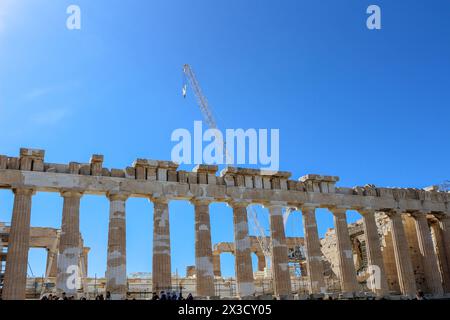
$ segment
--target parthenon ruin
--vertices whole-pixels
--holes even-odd
[[[303,214],[304,238],[300,241],[305,250],[305,272],[310,296],[327,293],[325,260],[339,280],[342,297],[361,295],[360,279],[355,264],[355,242],[364,242],[364,249],[360,253],[368,268],[370,278],[375,282],[368,287],[375,296],[382,297],[397,294],[407,298],[413,298],[420,287],[433,297],[441,297],[450,292],[450,193],[439,191],[433,188],[423,189],[382,188],[371,185],[351,188],[335,186],[339,178],[335,176],[307,175],[293,181],[289,172],[265,172],[261,170],[227,167],[217,175],[218,167],[211,165],[197,165],[192,172],[178,170],[178,165],[174,162],[137,159],[131,166],[124,169],[108,169],[103,167],[103,155],[93,155],[88,163],[57,164],[44,162],[44,150],[21,148],[19,157],[0,156],[0,188],[13,190],[14,202],[8,241],[2,300],[26,299],[27,260],[33,231],[30,226],[32,199],[35,192],[56,192],[61,194],[64,203],[58,249],[56,290],[75,294],[75,289],[67,285],[71,266],[82,266],[83,247],[80,243],[79,212],[80,202],[84,194],[106,196],[110,201],[106,287],[114,299],[125,299],[127,294],[126,253],[126,200],[131,197],[148,198],[154,205],[152,289],[156,291],[172,287],[170,232],[168,202],[176,200],[189,200],[195,208],[195,292],[198,297],[215,297],[214,278],[221,271],[217,267],[217,252],[225,249],[212,245],[209,206],[213,202],[225,202],[233,209],[234,241],[230,250],[234,252],[237,294],[241,298],[255,298],[255,282],[251,256],[255,244],[249,234],[246,208],[252,204],[260,204],[269,210],[273,294],[280,299],[292,299],[297,293],[293,287],[289,267],[288,247],[282,213],[283,207],[295,208]],[[334,228],[324,240],[319,238],[315,212],[316,208],[327,208],[334,217]],[[362,214],[362,222],[353,227],[359,230],[352,235],[346,217],[348,210],[354,210]]]

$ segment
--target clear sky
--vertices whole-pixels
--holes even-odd
[[[104,154],[107,168],[125,168],[137,158],[170,159],[173,144],[170,140],[171,132],[178,128],[193,129],[193,121],[203,119],[191,94],[186,100],[181,97],[182,65],[188,63],[192,65],[222,128],[280,128],[280,152],[281,170],[291,171],[295,179],[309,173],[340,175],[339,186],[374,185],[421,188],[450,178],[449,160],[450,156],[450,2],[446,0],[421,1],[349,0],[297,0],[287,1],[239,0],[217,1],[127,0],[0,0],[0,154],[17,155],[21,146],[46,149],[46,162],[67,163],[71,161],[87,162],[93,153]],[[151,272],[152,234],[152,205],[144,199],[130,199],[127,203],[127,272]],[[106,268],[108,205],[106,197],[83,196],[81,207],[81,228],[86,246],[90,246],[89,275],[103,276]],[[170,202],[170,213],[173,271],[184,275],[186,266],[194,264],[194,223],[192,206],[186,202]],[[63,202],[60,195],[38,193],[33,199],[32,226],[60,227]],[[211,205],[212,242],[233,241],[232,211],[224,204]],[[382,12],[382,30],[366,29],[366,9],[371,4],[380,5]],[[41,249],[30,250],[30,275],[44,275],[46,253]],[[72,3],[81,7],[81,30],[68,30],[66,9]],[[12,193],[3,189],[0,193],[0,221],[11,221]],[[296,211],[288,221],[287,235],[303,235],[300,214]],[[331,213],[320,209],[317,219],[321,236],[332,224]],[[224,275],[234,275],[234,257],[225,253],[221,258]],[[267,212],[260,209],[261,220],[267,226]],[[348,221],[354,221],[359,215],[349,212]]]

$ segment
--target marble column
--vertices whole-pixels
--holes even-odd
[[[359,211],[363,218],[364,233],[366,241],[366,246],[368,269],[370,276],[368,280],[368,287],[378,296],[384,296],[388,294],[388,286],[381,249],[380,236],[379,236],[375,218],[375,211],[370,209],[364,209]]]
[[[212,248],[210,223],[209,204],[211,203],[211,199],[193,199],[192,202],[195,208],[195,250],[196,272],[197,277],[196,280],[196,295],[202,297],[215,296],[214,278],[212,256]]]
[[[257,257],[258,265],[258,271],[264,271],[266,267],[266,257],[261,253],[256,253]]]
[[[90,249],[91,248],[85,247],[84,247],[82,251],[83,265],[85,272],[86,278],[88,275],[88,256]]]
[[[14,203],[9,238],[8,251],[7,255],[2,296],[2,300],[24,300],[26,297],[26,284],[30,230],[30,225],[32,196],[35,190],[28,188],[21,187],[13,189],[14,195]]]
[[[306,261],[309,291],[310,294],[319,294],[325,292],[326,288],[324,278],[323,258],[321,250],[315,213],[315,207],[311,206],[304,206],[301,208],[302,212],[304,231],[304,239],[306,255]]]
[[[334,216],[334,221],[336,236],[337,252],[339,260],[339,269],[341,288],[343,294],[352,295],[359,291],[359,288],[356,276],[356,271],[353,259],[352,247],[348,230],[348,226],[346,218],[346,208],[335,207],[330,209]]]
[[[159,293],[162,290],[166,291],[171,290],[172,286],[171,267],[171,256],[170,233],[168,198],[153,198],[152,201],[154,205],[153,228],[153,248],[152,271],[152,276],[153,290]]]
[[[416,283],[411,260],[409,252],[409,248],[400,211],[390,211],[386,213],[390,219],[392,236],[398,279],[401,293],[405,296],[412,298],[416,295]]]
[[[218,252],[213,252],[213,268],[214,276],[217,277],[221,277],[221,262],[220,253]]]
[[[445,246],[444,241],[442,236],[442,232],[439,220],[438,221],[436,218],[431,221],[431,228],[434,240],[434,244],[436,248],[436,252],[442,281],[443,289],[445,293],[450,293],[450,271],[445,250]]]
[[[417,235],[420,251],[422,258],[427,286],[431,293],[435,296],[443,296],[443,289],[440,276],[438,262],[433,243],[431,235],[431,231],[428,224],[426,213],[422,213],[417,212],[412,215],[415,220]]]
[[[81,252],[80,241],[79,218],[80,200],[83,192],[71,190],[66,190],[61,192],[61,196],[64,198],[61,229],[58,255],[57,262],[57,272],[56,287],[58,294],[65,292],[67,296],[76,296],[79,285],[78,281],[80,278],[81,270],[79,270],[79,264]]]
[[[237,292],[239,297],[246,297],[254,295],[255,290],[251,254],[250,247],[251,247],[248,228],[247,207],[248,203],[242,202],[234,202],[230,203],[233,209],[234,235],[235,249],[235,267],[237,287]]]
[[[282,211],[283,205],[281,204],[274,204],[272,203],[268,206],[270,214],[270,229],[271,235],[272,257],[272,263],[271,263],[274,285],[274,294],[282,299],[290,298],[292,292],[290,275],[288,263],[288,255]]]
[[[57,274],[57,259],[58,253],[48,249],[47,254],[46,273],[46,278],[56,278]]]
[[[441,232],[443,243],[445,250],[445,254],[447,258],[448,268],[450,271],[450,214],[445,215],[443,214],[438,217],[440,224]]]
[[[106,292],[110,292],[112,300],[124,300],[127,296],[127,289],[126,254],[126,201],[130,194],[118,192],[116,193],[108,193],[108,197],[110,201],[109,222],[107,259],[106,282]]]

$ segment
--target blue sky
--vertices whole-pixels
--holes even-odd
[[[280,153],[281,169],[291,171],[295,179],[311,172],[341,176],[340,186],[355,186],[370,183],[381,186],[424,187],[450,178],[449,159],[450,119],[450,3],[444,0],[426,1],[343,0],[339,1],[293,1],[232,0],[226,1],[112,0],[0,0],[0,154],[17,155],[20,147],[45,148],[47,162],[88,161],[92,153],[104,154],[106,167],[123,168],[138,158],[169,159],[174,144],[170,140],[171,132],[178,128],[193,129],[193,121],[203,119],[191,95],[185,100],[181,97],[182,65],[188,63],[192,65],[222,128],[280,128]],[[152,205],[144,199],[130,199],[127,203],[127,267],[129,272],[151,271],[152,225]],[[91,247],[89,275],[103,276],[106,266],[108,202],[105,197],[84,196],[81,207],[81,228],[86,245]],[[171,202],[170,209],[173,272],[184,274],[186,265],[194,265],[194,231],[193,208],[187,202]],[[59,194],[38,194],[33,199],[32,226],[60,227],[62,200]],[[224,204],[211,205],[212,242],[232,241],[232,211]],[[382,12],[382,30],[371,31],[366,28],[366,8],[371,4],[380,5]],[[66,27],[66,9],[72,3],[81,7],[81,30],[70,31]],[[46,253],[42,250],[31,250],[29,261],[34,274],[39,276],[44,273]],[[11,191],[2,190],[0,194],[0,221],[10,221],[12,205]],[[299,212],[290,217],[287,228],[288,235],[303,235]],[[333,225],[331,214],[321,209],[318,214],[320,235]],[[224,275],[234,274],[234,258],[226,253],[221,259]],[[347,220],[354,221],[359,216],[351,211]],[[267,219],[267,212],[260,210],[262,220]]]

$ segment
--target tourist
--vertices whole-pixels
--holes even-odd
[[[106,299],[104,300],[112,300],[110,291],[107,291],[106,294]]]
[[[159,297],[156,292],[153,292],[152,299],[150,299],[154,301],[159,300]]]
[[[166,297],[165,291],[161,291],[160,294],[160,300],[167,300],[167,295]]]
[[[194,300],[192,295],[193,294],[189,293],[186,299],[187,301],[191,301]]]

